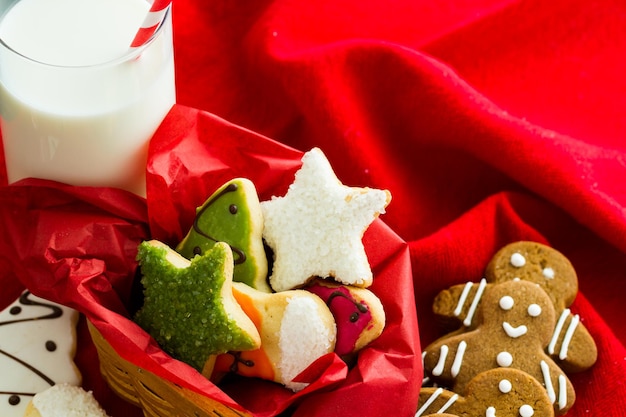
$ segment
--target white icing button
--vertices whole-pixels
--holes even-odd
[[[509,310],[513,307],[514,303],[514,299],[510,296],[506,295],[499,300],[499,304],[502,309],[505,310]]]
[[[542,272],[545,278],[549,279],[553,279],[555,276],[555,271],[551,268],[549,267],[545,267]]]
[[[508,352],[504,351],[505,352],[500,352],[497,356],[496,360],[498,365],[502,367],[510,367],[513,361],[512,355]]]
[[[541,314],[542,310],[540,306],[537,304],[530,304],[528,308],[528,314],[532,317],[537,317]]]
[[[510,260],[511,265],[518,268],[525,266],[526,260],[523,255],[517,252],[513,254],[512,253]]]
[[[499,382],[499,388],[500,392],[505,394],[510,392],[512,388],[512,385],[510,381],[506,379],[504,379]]]
[[[487,408],[486,413],[486,417],[496,417],[496,411],[495,407],[491,406]]]
[[[530,417],[534,414],[534,410],[531,405],[525,404],[521,406],[519,410],[519,413],[521,417]]]

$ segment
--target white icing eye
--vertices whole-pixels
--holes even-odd
[[[510,367],[513,361],[512,355],[508,352],[504,351],[505,352],[500,352],[497,356],[496,361],[499,366],[504,367]]]
[[[540,306],[537,304],[530,304],[528,308],[528,314],[532,317],[537,317],[541,314],[542,310]]]
[[[553,279],[555,276],[555,272],[552,268],[548,267],[547,267],[542,270],[542,272],[543,276],[547,279]]]
[[[517,252],[511,255],[510,261],[511,265],[517,268],[523,267],[525,265],[526,261],[525,257],[521,254]]]
[[[499,300],[499,304],[502,310],[510,310],[514,305],[514,300],[511,296],[505,295]]]
[[[500,392],[505,394],[510,392],[512,388],[512,385],[510,381],[506,379],[504,379],[499,382],[499,388]]]
[[[530,417],[534,415],[534,410],[531,405],[525,404],[521,406],[519,410],[519,413],[521,417]]]

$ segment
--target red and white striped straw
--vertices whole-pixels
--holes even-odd
[[[172,0],[154,0],[148,13],[131,44],[131,48],[140,47],[146,43],[156,31],[163,20],[165,16],[167,8],[170,4]]]

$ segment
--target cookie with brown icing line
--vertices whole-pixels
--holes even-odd
[[[451,387],[454,392],[464,392],[473,377],[486,370],[501,367],[508,367],[521,370],[528,373],[543,384],[554,406],[555,414],[560,415],[565,413],[575,401],[575,393],[572,385],[565,373],[545,352],[557,321],[550,297],[536,284],[526,281],[508,281],[485,288],[483,297],[476,314],[476,327],[469,331],[452,333],[441,338],[426,347],[424,358],[424,369],[427,376],[438,385]]]
[[[34,395],[58,383],[81,384],[81,375],[73,360],[76,349],[76,326],[79,315],[77,311],[35,296],[26,290],[11,304],[0,313],[0,417],[22,416],[27,405]]]
[[[483,372],[477,375],[469,382],[463,395],[438,387],[422,388],[415,417],[442,416],[472,417],[480,416],[493,417],[552,417],[554,412],[551,402],[544,388],[535,378],[520,370],[509,368],[495,368]]]
[[[567,258],[555,249],[535,242],[520,241],[509,244],[498,251],[487,266],[485,277],[478,283],[470,282],[454,286],[439,293],[433,302],[433,312],[449,328],[462,326],[468,330],[474,327],[473,318],[485,288],[493,284],[518,279],[533,282],[541,286],[551,299],[558,318],[551,341],[547,349],[552,358],[568,373],[582,371],[591,367],[597,359],[597,349],[594,341],[578,315],[572,314],[569,307],[575,298],[578,286],[576,272]]]

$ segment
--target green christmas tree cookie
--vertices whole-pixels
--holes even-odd
[[[188,260],[163,243],[155,240],[143,242],[139,245],[137,258],[140,264],[144,289],[144,305],[136,314],[135,321],[153,337],[167,353],[202,372],[212,355],[230,351],[257,349],[260,345],[260,337],[254,325],[234,298],[232,291],[233,256],[228,244],[218,243],[201,255]]]
[[[263,226],[263,217],[255,186],[250,180],[243,178],[236,178],[226,183],[208,198],[202,206],[197,209],[196,217],[193,225],[186,236],[179,244],[176,249],[180,254],[189,259],[208,250],[218,242],[225,242],[229,244],[233,252],[234,266],[233,280],[245,283],[258,290],[270,292],[271,290],[267,282],[268,265],[262,238]]]

